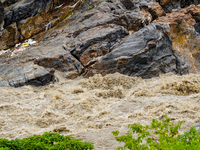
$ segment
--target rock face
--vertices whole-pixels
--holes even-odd
[[[80,2],[75,8],[81,8],[68,19],[69,14],[76,11],[72,10],[65,1],[62,6],[57,6],[64,1],[50,0],[43,1],[29,0],[20,0],[16,2],[7,1],[6,6],[6,26],[0,37],[0,49],[6,49],[33,36],[39,42],[35,45],[24,49],[12,55],[15,48],[7,51],[7,53],[2,53],[0,59],[0,86],[12,85],[16,87],[24,85],[44,85],[55,80],[54,70],[62,72],[64,77],[69,79],[73,79],[80,75],[88,77],[98,73],[105,75],[109,73],[119,72],[131,76],[140,76],[144,78],[149,78],[157,76],[161,73],[166,73],[171,72],[182,75],[188,73],[200,71],[199,51],[200,37],[199,33],[200,13],[200,7],[193,5],[178,12],[169,14],[164,11],[164,5],[167,8],[172,1],[165,3],[167,1],[141,0],[136,1],[124,0],[111,0],[107,1],[93,0],[89,0],[80,6]],[[50,23],[53,27],[46,30],[45,24]],[[30,9],[30,15],[29,13],[25,6]],[[50,9],[52,13],[45,13],[49,11]],[[75,1],[69,4],[74,5]]]

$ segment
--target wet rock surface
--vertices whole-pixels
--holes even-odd
[[[0,59],[2,70],[9,68],[11,64],[18,65],[34,64],[35,66],[42,67],[45,73],[41,73],[41,77],[50,76],[46,80],[40,79],[41,83],[37,85],[43,85],[53,81],[54,77],[52,69],[64,72],[63,77],[73,79],[80,75],[87,77],[100,73],[104,75],[117,72],[131,76],[140,76],[144,78],[150,78],[158,75],[164,73],[172,72],[180,75],[192,72],[197,72],[199,69],[199,57],[198,53],[199,49],[198,45],[199,41],[199,29],[198,25],[200,21],[199,16],[200,7],[194,5],[171,14],[165,13],[163,6],[169,4],[161,1],[156,2],[153,0],[141,0],[135,1],[125,0],[121,1],[117,0],[105,1],[94,0],[84,1],[81,7],[81,2],[72,8],[66,3],[60,6],[58,1],[52,1],[48,0],[42,2],[21,0],[9,6],[5,5],[6,19],[6,27],[2,32],[0,48],[3,49],[13,46],[17,43],[22,42],[26,39],[32,37],[39,42],[35,46],[29,47],[13,56],[11,56],[13,49],[7,51],[8,53],[1,55]],[[20,75],[17,79],[12,75],[5,79],[5,73],[0,73],[2,87],[7,83],[12,86],[25,85],[30,83],[20,76],[24,70],[19,67],[18,71]],[[30,80],[38,80],[39,75],[31,76]],[[68,19],[65,19],[78,8],[80,9]],[[26,13],[28,10],[21,9],[30,6],[30,15]],[[46,12],[54,8],[51,15]],[[20,12],[23,12],[20,18],[16,18]],[[14,19],[15,22],[9,21],[9,16]],[[47,29],[46,26],[50,22],[52,26]],[[34,65],[28,65],[32,71]],[[76,2],[71,2],[71,7]],[[15,70],[7,69],[11,72]],[[40,16],[39,12],[43,12]],[[14,82],[11,84],[12,78]]]

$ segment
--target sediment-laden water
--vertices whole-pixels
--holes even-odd
[[[19,138],[24,138],[36,134],[42,134],[49,131],[56,132],[61,132],[66,135],[71,134],[76,138],[84,139],[82,140],[95,143],[95,149],[104,149],[109,150],[117,148],[120,144],[116,142],[111,132],[118,129],[121,133],[125,133],[127,129],[127,124],[139,122],[144,125],[150,123],[153,118],[161,119],[164,114],[167,114],[174,122],[183,121],[181,132],[189,129],[192,125],[197,125],[200,120],[200,74],[191,74],[182,76],[178,76],[171,74],[160,75],[160,77],[149,79],[142,79],[138,77],[130,77],[116,73],[117,74],[107,75],[103,77],[100,75],[96,75],[88,79],[79,78],[74,80],[69,80],[63,79],[59,73],[55,75],[59,78],[59,82],[41,87],[36,87],[26,86],[18,88],[6,87],[1,88],[0,107],[0,138],[6,138],[10,139]]]

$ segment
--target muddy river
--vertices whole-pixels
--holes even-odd
[[[59,82],[41,87],[37,87],[26,86],[18,88],[4,87],[0,89],[1,94],[0,101],[0,138],[9,138],[7,139],[23,138],[37,134],[42,134],[49,131],[56,132],[61,132],[65,135],[71,134],[76,138],[84,139],[83,141],[96,143],[94,145],[96,150],[112,150],[117,148],[120,144],[114,138],[111,132],[118,129],[121,133],[125,133],[127,129],[127,124],[138,122],[144,125],[149,124],[153,118],[161,118],[165,113],[172,119],[175,124],[179,121],[183,121],[181,133],[193,126],[198,124],[200,120],[200,74],[192,74],[181,76],[170,74],[161,75],[158,77],[150,79],[142,79],[138,77],[130,77],[117,73],[105,76],[97,75],[88,79],[80,77],[74,80],[69,80],[62,78],[62,74],[56,72]]]

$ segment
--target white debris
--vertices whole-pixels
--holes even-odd
[[[19,48],[21,45],[21,43],[19,43],[14,46],[17,48]]]
[[[33,45],[37,43],[38,42],[31,40],[33,39],[29,39],[24,42],[28,43],[29,45]]]
[[[14,49],[1,50],[0,52],[0,56],[6,53],[12,52],[11,53],[11,57],[15,56],[16,54],[17,56],[17,53],[22,52],[27,49],[26,48],[26,47],[36,44],[37,42],[31,39],[26,40],[24,43],[18,43],[16,44]]]

